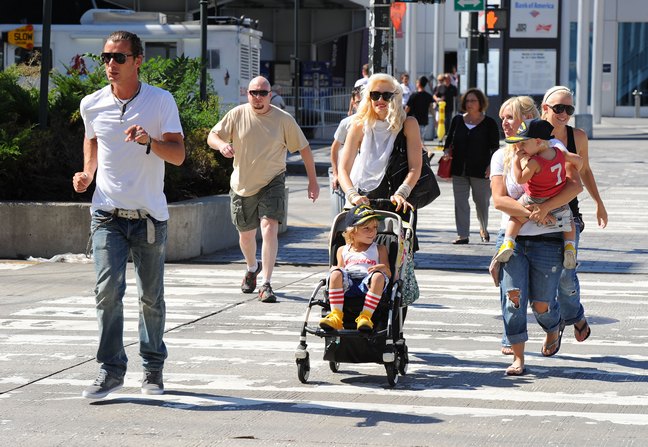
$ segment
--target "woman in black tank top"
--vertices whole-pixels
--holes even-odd
[[[573,95],[569,88],[562,86],[556,86],[551,88],[545,93],[542,104],[542,117],[551,123],[554,127],[554,136],[564,144],[570,152],[580,155],[584,164],[578,173],[586,189],[596,205],[596,215],[598,227],[605,228],[608,219],[607,212],[600,195],[589,163],[588,150],[588,139],[586,133],[581,129],[575,129],[567,124],[575,111],[573,104]],[[580,342],[585,341],[589,336],[591,331],[584,314],[584,309],[580,302],[580,288],[576,270],[563,270],[561,278],[558,297],[562,317],[568,325],[573,324],[575,339]],[[576,234],[576,244],[578,250],[579,234],[585,228],[578,206],[578,200],[574,199],[570,204],[575,220],[579,230]]]

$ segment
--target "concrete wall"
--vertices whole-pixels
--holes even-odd
[[[88,242],[90,223],[89,203],[33,202],[0,202],[0,258],[15,259],[24,259],[30,256],[47,258],[66,253],[84,253]],[[168,230],[167,261],[180,261],[200,256],[238,245],[238,234],[230,219],[229,195],[218,195],[169,204],[170,217]],[[280,226],[280,234],[287,230],[287,221]],[[286,189],[286,201],[288,197],[288,189]]]

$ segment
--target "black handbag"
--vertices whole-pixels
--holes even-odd
[[[410,203],[417,209],[424,207],[436,199],[440,194],[440,190],[435,176],[430,166],[430,160],[425,150],[421,150],[422,162],[421,175],[406,201]],[[389,188],[389,196],[393,195],[405,179],[409,171],[409,167],[407,157],[407,144],[403,129],[402,128],[395,140],[393,150],[389,160],[386,172],[386,176]]]

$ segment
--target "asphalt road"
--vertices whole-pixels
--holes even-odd
[[[343,364],[336,374],[322,358],[323,340],[308,336],[311,359],[310,383],[300,383],[294,357],[308,297],[326,270],[326,239],[330,218],[326,195],[316,204],[307,203],[303,177],[290,177],[289,231],[281,237],[281,254],[273,282],[280,302],[266,305],[239,291],[242,269],[239,250],[228,250],[183,264],[167,264],[166,279],[168,361],[165,368],[165,395],[144,397],[139,391],[141,372],[137,350],[137,301],[131,266],[125,303],[127,352],[131,362],[124,389],[96,402],[80,397],[97,373],[92,263],[0,261],[0,444],[16,446],[146,445],[311,446],[644,446],[648,437],[648,318],[645,307],[648,290],[648,238],[645,233],[647,184],[644,159],[648,158],[648,145],[643,130],[627,139],[628,130],[614,135],[613,128],[603,137],[590,143],[593,164],[610,216],[609,228],[597,229],[593,223],[593,206],[585,193],[581,198],[587,226],[582,240],[580,280],[592,335],[585,343],[577,343],[568,327],[559,354],[548,359],[539,354],[544,335],[529,314],[530,340],[527,346],[527,375],[507,378],[503,373],[511,359],[498,352],[502,326],[497,292],[484,268],[494,245],[478,242],[475,221],[470,245],[458,247],[448,243],[455,235],[450,185],[442,183],[442,196],[420,214],[422,252],[417,257],[417,275],[423,296],[409,309],[405,329],[410,361],[408,371],[393,388],[389,387],[383,364]],[[492,209],[490,229],[494,234],[500,219]]]

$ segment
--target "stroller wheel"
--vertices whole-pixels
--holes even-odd
[[[339,370],[340,363],[338,362],[330,361],[329,364],[330,370],[335,373],[337,373]]]
[[[409,360],[408,359],[408,350],[407,345],[403,345],[401,352],[398,355],[399,360],[398,365],[398,370],[401,375],[406,375],[408,367]]]
[[[396,363],[397,362],[391,362],[389,363],[385,363],[384,365],[386,370],[388,383],[391,387],[395,386],[398,382],[398,369]]]
[[[298,377],[301,383],[307,383],[309,377],[310,369],[310,361],[308,356],[303,359],[297,359]]]

